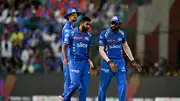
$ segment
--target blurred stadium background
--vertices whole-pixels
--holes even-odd
[[[67,13],[67,8],[74,8],[92,18],[91,32],[93,37],[93,61],[95,64],[96,70],[91,72],[93,85],[90,85],[91,90],[89,91],[90,97],[89,101],[95,101],[98,89],[98,77],[100,69],[100,64],[101,58],[98,51],[98,38],[100,31],[101,31],[109,27],[110,23],[110,19],[113,15],[117,15],[121,17],[123,21],[123,28],[126,32],[129,45],[135,57],[141,65],[143,69],[142,73],[138,74],[135,69],[130,63],[126,56],[127,62],[127,76],[128,88],[127,86],[129,101],[180,101],[177,97],[180,97],[180,93],[179,89],[180,79],[175,76],[180,76],[180,19],[179,21],[180,15],[179,11],[180,9],[180,0],[0,0],[0,69],[0,92],[1,100],[4,101],[10,99],[13,101],[58,101],[56,96],[62,92],[63,82],[62,63],[60,59],[61,41],[61,30],[66,21],[62,16]],[[117,92],[115,86],[114,79],[107,94],[109,99],[106,101],[117,101]],[[167,97],[164,99],[160,99],[155,97]],[[95,96],[93,90],[96,89]],[[170,98],[172,97],[176,97],[176,99]],[[132,98],[140,98],[138,99],[130,99]]]

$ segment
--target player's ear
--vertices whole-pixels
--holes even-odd
[[[81,21],[80,24],[81,25],[85,22],[83,21]]]
[[[68,21],[70,19],[70,15],[68,15],[67,17]]]

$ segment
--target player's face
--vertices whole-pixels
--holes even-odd
[[[77,19],[77,13],[72,13],[72,14],[68,16],[70,21],[75,22]]]
[[[82,23],[82,25],[83,31],[87,32],[89,30],[90,26],[90,22],[88,21],[86,21]]]
[[[111,24],[111,29],[114,31],[118,30],[119,26],[119,24],[117,23],[112,21]]]

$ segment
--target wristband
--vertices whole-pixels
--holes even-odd
[[[136,63],[136,61],[134,60],[132,60],[131,63]]]
[[[108,64],[112,63],[111,59],[110,61],[109,59]]]

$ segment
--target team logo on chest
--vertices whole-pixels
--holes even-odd
[[[89,40],[89,38],[87,37],[85,37],[85,40]]]

